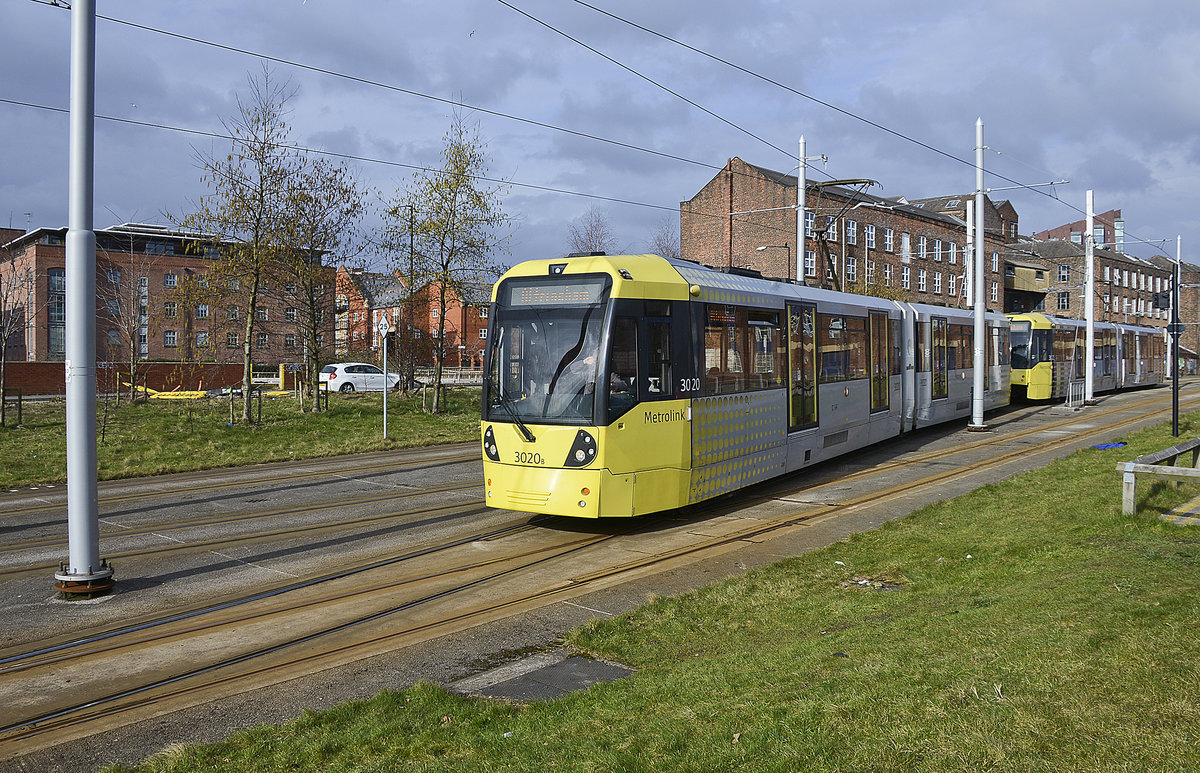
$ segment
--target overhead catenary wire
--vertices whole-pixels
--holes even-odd
[[[572,0],[577,4],[604,16],[712,60],[855,120],[944,157],[970,167],[974,167],[973,161],[962,158],[854,112],[838,106],[726,59],[591,4],[583,0]],[[1019,181],[988,169],[987,174],[1049,198],[1082,215],[1087,215],[1085,210],[1058,197],[1057,192],[1052,188],[1049,192],[1030,187]]]
[[[725,167],[680,156],[474,105],[426,94],[409,89],[284,58],[199,38],[97,13],[98,19],[190,42],[388,90],[538,127],[710,169],[722,171]],[[964,165],[974,164],[922,141],[811,95],[723,58],[580,0],[572,0],[579,5],[751,76]],[[793,159],[795,155],[782,149],[580,41],[502,0],[497,0],[502,4],[563,36],[699,109]],[[669,210],[676,208],[553,188],[505,181],[514,185],[569,195],[583,196],[599,200]],[[993,177],[1031,190],[1055,201],[1080,214],[1086,214],[1082,209],[1059,198],[1054,191],[1048,192],[1026,186],[1022,182],[989,170]],[[44,6],[69,9],[69,5],[51,0],[29,0]],[[373,159],[357,159],[418,169],[423,167]],[[352,154],[327,153],[333,156],[356,159]],[[712,216],[726,216],[730,213],[712,213]],[[163,127],[180,131],[193,131],[167,127]],[[821,173],[832,178],[826,171]]]
[[[565,195],[612,203],[670,212],[681,212],[679,205],[670,206],[579,191],[532,183],[527,183],[482,175],[467,175],[469,179],[561,195]],[[230,141],[239,141],[234,135],[214,131],[173,126],[165,124],[97,114],[96,119],[103,121]],[[431,167],[289,144],[288,149],[301,152],[428,173],[441,171]],[[69,109],[0,97],[0,103],[52,112],[67,115]],[[688,209],[687,213],[703,217],[725,218],[731,215],[726,212],[715,213]],[[790,233],[790,230],[762,224],[761,227]]]

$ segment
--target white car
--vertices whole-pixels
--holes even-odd
[[[358,391],[383,391],[385,387],[383,370],[377,366],[365,363],[335,363],[324,366],[320,374],[321,388],[348,393]],[[400,374],[389,372],[387,376],[387,388],[391,390],[397,389],[400,382]]]

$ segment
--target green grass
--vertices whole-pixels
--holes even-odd
[[[686,595],[656,600],[630,614],[589,624],[569,637],[576,649],[635,666],[635,676],[552,701],[523,706],[455,697],[429,684],[236,734],[223,743],[173,748],[137,769],[149,771],[385,771],[390,770],[751,771],[1130,771],[1200,770],[1200,531],[1165,524],[1155,518],[1197,491],[1162,484],[1145,492],[1138,517],[1120,515],[1120,477],[1115,464],[1174,444],[1162,427],[1133,434],[1123,450],[1088,450],[952,501],[940,502],[874,531]],[[902,590],[876,590],[860,580],[886,581]],[[1197,416],[1185,418],[1185,432],[1196,432]]]
[[[97,446],[99,479],[103,480],[274,461],[473,440],[478,436],[479,391],[451,390],[446,413],[435,415],[422,412],[420,398],[389,397],[389,439],[382,437],[382,404],[380,395],[330,395],[328,412],[301,413],[294,398],[263,399],[261,423],[250,425],[240,422],[240,401],[235,405],[239,421],[229,424],[229,399],[179,400],[148,400],[119,406],[99,404]],[[65,403],[61,400],[25,403],[21,426],[0,427],[0,489],[66,481]]]

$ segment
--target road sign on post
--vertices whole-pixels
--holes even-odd
[[[388,436],[387,419],[387,407],[389,387],[388,380],[387,336],[391,331],[391,326],[389,321],[386,316],[382,316],[379,320],[376,328],[382,343],[383,377],[383,436],[386,440]]]

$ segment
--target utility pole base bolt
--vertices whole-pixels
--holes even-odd
[[[99,571],[94,571],[90,566],[87,573],[72,573],[68,571],[65,563],[60,564],[60,571],[55,573],[54,589],[68,599],[88,599],[109,594],[115,585],[113,568],[106,560],[102,560]]]

